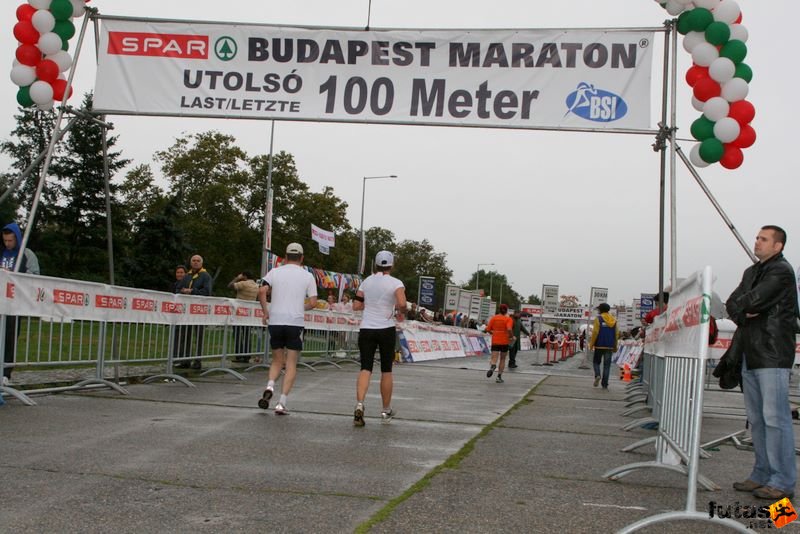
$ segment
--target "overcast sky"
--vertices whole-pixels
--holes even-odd
[[[445,252],[456,282],[466,281],[480,263],[494,263],[521,295],[540,294],[542,284],[559,284],[562,294],[575,294],[588,301],[590,286],[608,287],[610,302],[626,301],[657,288],[659,157],[651,148],[652,136],[442,127],[283,122],[275,124],[275,149],[293,153],[302,179],[316,191],[329,184],[347,204],[352,225],[359,227],[362,176],[397,174],[400,179],[368,182],[365,225],[386,227],[400,239],[430,240],[438,251]],[[787,256],[794,265],[800,263],[800,213],[797,208],[797,165],[789,156],[795,153],[797,109],[796,26],[800,16],[800,3],[795,0],[739,0],[750,38],[747,62],[755,71],[748,98],[756,107],[757,144],[745,151],[745,164],[733,172],[714,165],[699,172],[750,246],[761,224],[778,224],[788,230]],[[546,28],[659,27],[668,14],[652,0],[497,0],[490,2],[467,0],[373,0],[371,19],[372,28]],[[364,27],[369,0],[238,0],[229,3],[210,0],[92,0],[102,14],[218,21],[241,21],[293,25]],[[683,277],[709,264],[717,275],[716,291],[725,299],[751,261],[683,166],[678,171],[677,218],[677,275]],[[269,152],[269,121],[112,117],[122,153],[136,164],[151,162],[153,152],[168,147],[181,134],[215,129],[234,136],[250,155]],[[690,106],[690,90],[682,78],[692,59],[679,45],[678,135],[685,138],[698,113]],[[73,105],[94,86],[94,45],[88,42],[77,68]],[[16,87],[7,79],[0,87],[0,136],[6,138],[14,125]],[[9,69],[16,44],[12,34],[17,2],[3,2],[7,29],[0,36]],[[652,128],[660,115],[661,54],[654,53]],[[688,155],[692,142],[680,143]]]

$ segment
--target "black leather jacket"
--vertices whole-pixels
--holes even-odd
[[[781,253],[763,263],[760,262],[746,269],[739,285],[733,292],[726,303],[726,308],[731,319],[737,324],[741,349],[745,356],[748,369],[769,368],[791,368],[794,362],[795,350],[795,336],[798,313],[798,303],[794,270]],[[754,317],[747,318],[746,314],[758,314]]]

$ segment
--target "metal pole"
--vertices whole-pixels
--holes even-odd
[[[756,263],[759,261],[752,250],[747,244],[725,212],[715,198],[692,164],[690,160],[682,150],[680,146],[675,147],[676,152],[688,169],[714,207],[723,219],[726,225],[753,262]]]
[[[476,272],[476,279],[475,290],[477,291],[479,287],[479,280],[480,268],[480,264],[478,264]]]
[[[103,163],[104,177],[105,199],[107,222],[107,247],[109,271],[109,284],[115,285],[114,253],[113,244],[112,219],[110,184],[110,172],[108,155],[107,128],[102,127],[102,141]],[[105,123],[105,116],[102,116],[102,119]]]
[[[73,79],[88,25],[88,17],[85,17],[82,24],[75,55],[68,79],[62,102],[58,112],[50,142],[41,172],[40,177],[29,214],[25,230],[20,245],[20,251],[24,254],[32,230],[38,205],[55,148],[56,143],[61,136],[58,134],[65,111],[66,100],[69,98],[69,89],[72,85]],[[17,260],[14,267],[14,272],[18,272],[22,262]]]
[[[658,256],[659,260],[658,271],[658,293],[661,294],[664,289],[665,241],[666,181],[666,154],[663,140],[660,135],[654,148],[660,151],[660,170],[659,193],[659,243]],[[663,76],[662,97],[662,109],[660,127],[665,127],[667,119],[667,102],[669,90],[669,74],[670,50],[669,44],[672,26],[667,23],[666,28],[664,43]]]
[[[264,219],[264,238],[262,250],[261,273],[263,276],[267,271],[268,251],[271,247],[271,212],[269,209],[270,191],[272,186],[273,158],[273,149],[275,121],[271,120],[270,145],[268,167],[268,171],[266,189]]]
[[[494,296],[493,295],[493,272],[491,272],[490,275],[490,297]],[[497,301],[500,302],[500,300]]]
[[[365,261],[365,244],[364,221],[365,186],[367,177],[363,177],[362,182],[362,197],[361,208],[360,231],[359,251],[358,268],[358,274],[363,274]]]
[[[670,200],[671,207],[670,212],[671,236],[671,285],[673,292],[677,287],[677,198],[676,155],[675,151],[676,131],[677,96],[677,61],[675,61],[677,54],[677,41],[676,20],[671,21],[671,38],[672,60],[671,65],[670,126]]]

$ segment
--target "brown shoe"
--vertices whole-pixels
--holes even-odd
[[[756,489],[751,493],[756,497],[762,499],[770,500],[774,502],[780,500],[784,498],[788,498],[790,499],[794,497],[794,493],[790,493],[768,486],[763,486]]]
[[[736,491],[751,492],[757,489],[762,487],[762,485],[749,479],[742,482],[734,482],[733,487]]]

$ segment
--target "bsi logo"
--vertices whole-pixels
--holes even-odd
[[[588,120],[595,122],[611,122],[621,119],[627,114],[628,108],[627,104],[620,96],[608,91],[602,90],[587,82],[580,82],[574,91],[567,96],[566,101],[567,110],[565,117],[571,113]]]

